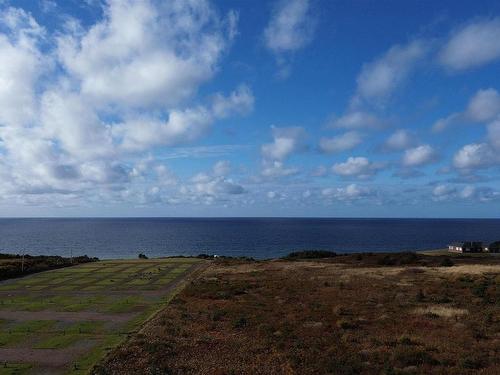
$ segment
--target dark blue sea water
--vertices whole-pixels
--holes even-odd
[[[461,219],[372,219],[246,218],[203,218],[197,219],[185,218],[151,218],[83,219],[0,219],[0,252],[61,255],[65,256],[85,254],[102,258],[135,258],[140,251],[151,257],[175,255],[196,255],[201,253],[262,258],[279,257],[296,250],[313,249],[331,250],[342,252],[369,251],[373,252],[429,249],[442,248],[452,241],[461,240],[480,240],[487,241],[500,240],[500,219],[469,220]]]

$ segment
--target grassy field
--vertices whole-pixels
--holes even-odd
[[[429,256],[408,254],[357,254],[317,260],[217,261],[209,266],[206,271],[173,299],[169,306],[148,323],[143,330],[115,350],[94,370],[95,374],[342,374],[500,374],[500,258],[448,257],[437,255]]]
[[[138,330],[145,321],[166,304],[189,274],[203,264],[200,260],[185,258],[103,261],[38,273],[24,278],[0,282],[0,375],[41,373],[52,374],[66,373],[73,374],[84,374],[112,348],[119,344],[130,334]]]

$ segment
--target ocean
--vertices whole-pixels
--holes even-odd
[[[452,241],[467,240],[478,240],[489,242],[500,239],[500,219],[366,219],[314,218],[90,218],[66,219],[52,218],[34,219],[0,219],[0,253],[27,253],[35,255],[88,255],[103,259],[122,258],[136,258],[140,251],[150,257],[181,255],[196,255],[203,253],[232,256],[246,256],[260,259],[280,257],[297,250],[329,250],[339,252],[391,252],[407,250],[411,251],[442,248]]]

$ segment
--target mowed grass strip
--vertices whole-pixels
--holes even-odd
[[[27,340],[29,337],[29,335],[25,333],[2,332],[1,332],[0,333],[0,348],[6,347],[10,347],[15,346],[20,343]]]
[[[53,320],[33,320],[29,321],[18,323],[9,328],[9,332],[16,333],[34,333],[47,331],[54,327],[57,322]]]
[[[74,323],[66,327],[63,327],[59,330],[42,336],[40,340],[32,347],[35,349],[55,349],[66,348],[80,341],[87,340],[95,340],[97,335],[105,335],[106,333],[103,322],[94,322],[84,321],[75,323]]]
[[[38,343],[33,346],[34,349],[61,349],[69,347],[74,344],[81,340],[85,339],[84,335],[77,334],[56,334],[50,335],[41,339]],[[85,335],[87,337],[89,335]]]
[[[3,363],[0,367],[0,375],[21,375],[29,373],[33,366],[31,364],[21,363]]]

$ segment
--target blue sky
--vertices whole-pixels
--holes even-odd
[[[317,216],[340,217],[497,217],[500,210],[500,3],[496,1],[459,2],[455,1],[324,1],[320,0],[260,1],[97,1],[0,1],[0,216]]]

